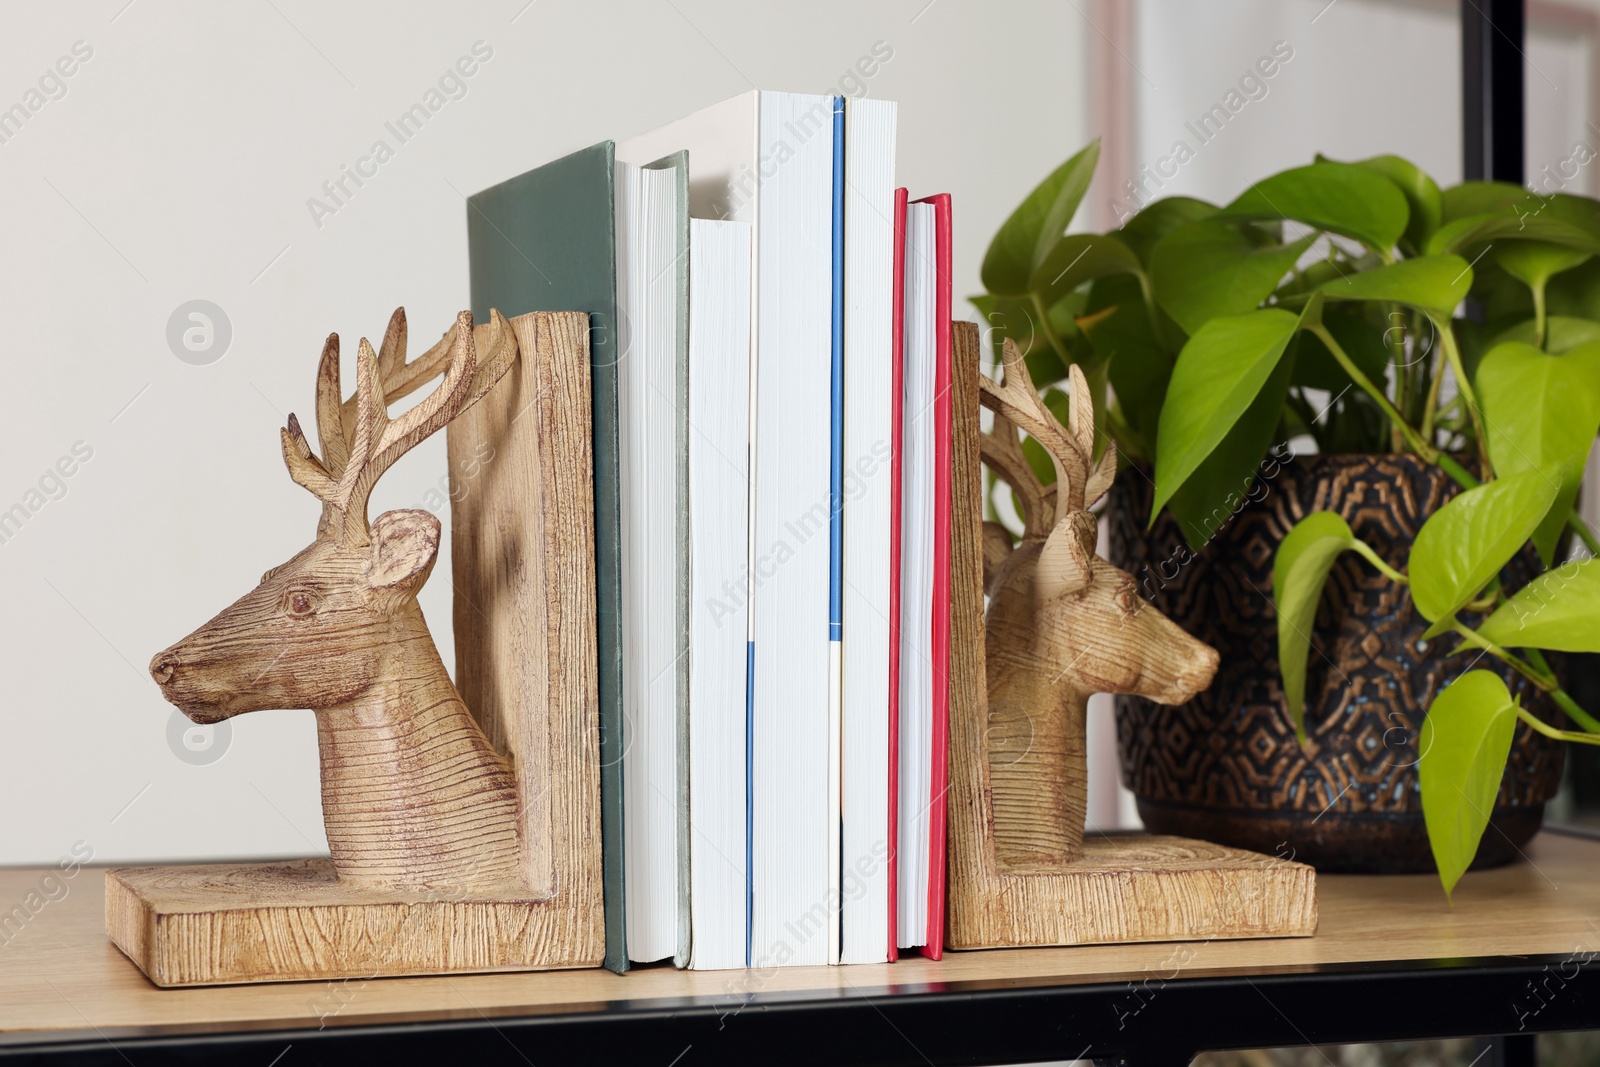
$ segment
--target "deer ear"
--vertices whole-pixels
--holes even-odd
[[[1091,557],[1093,542],[1086,539],[1080,516],[1087,516],[1091,524],[1094,518],[1085,512],[1067,516],[1057,523],[1042,548],[1035,568],[1035,585],[1041,601],[1082,590],[1091,583],[1093,576]]]
[[[371,523],[371,557],[366,577],[369,587],[413,596],[426,580],[436,559],[441,535],[440,521],[433,514],[421,510],[396,510],[382,513]]]

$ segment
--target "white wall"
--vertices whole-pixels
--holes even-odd
[[[312,716],[302,710],[236,718],[225,755],[205,767],[179,760],[166,739],[172,712],[144,671],[150,656],[206,619],[312,538],[317,505],[285,475],[275,438],[288,410],[308,413],[320,339],[339,330],[349,362],[357,336],[378,336],[394,306],[406,304],[415,342],[428,343],[468,301],[463,196],[602,137],[625,137],[751,87],[827,91],[880,39],[894,48],[868,92],[900,102],[900,177],[916,191],[955,194],[957,293],[973,292],[986,238],[1029,187],[1087,139],[1080,76],[1086,25],[1069,4],[1008,4],[1003,16],[970,0],[753,4],[712,0],[325,5],[301,0],[226,5],[111,0],[91,5],[11,6],[0,39],[0,109],[19,101],[80,40],[93,54],[0,150],[0,295],[7,385],[0,428],[0,512],[18,502],[43,503],[0,548],[0,811],[0,863],[50,862],[84,839],[102,861],[307,854],[323,849]],[[386,134],[384,124],[420,98],[478,40],[494,54],[432,120],[337,211],[316,225],[305,202]],[[214,301],[232,323],[232,344],[218,362],[199,367],[178,360],[165,339],[170,313],[192,298]],[[373,508],[418,506],[444,473],[443,440],[432,441],[396,467],[378,489]],[[448,567],[440,567],[421,598],[447,663],[451,662]],[[93,452],[51,500],[27,494],[78,441]]]
[[[1172,0],[1142,0],[1134,61],[1146,76],[1135,78],[1139,126],[1133,165],[1155,164],[1183,139],[1196,153],[1160,191],[1227,203],[1260,177],[1310,162],[1318,151],[1335,159],[1357,159],[1387,151],[1406,156],[1445,185],[1461,180],[1460,22],[1452,6],[1416,5],[1370,0],[1222,0],[1201,5]],[[1291,55],[1254,95],[1207,144],[1187,128],[1226,95],[1280,41]]]
[[[1569,27],[1532,22],[1526,44],[1527,66],[1525,80],[1527,133],[1525,172],[1528,183],[1542,191],[1594,194],[1597,187],[1594,162],[1584,166],[1575,178],[1569,179],[1576,144],[1588,146],[1591,156],[1600,152],[1600,133],[1590,124],[1600,118],[1592,113],[1596,33],[1600,31],[1600,18],[1596,18],[1586,33],[1575,32]],[[1600,13],[1600,3],[1588,0],[1567,8],[1574,11],[1584,8]]]
[[[1444,186],[1462,178],[1460,23],[1457,4],[1446,0],[1218,0],[1203,5],[1177,0],[1139,0],[1131,65],[1136,117],[1132,166],[1155,165],[1184,139],[1196,152],[1156,194],[1189,195],[1225,204],[1262,176],[1309,162],[1319,152],[1339,160],[1392,152],[1414,161]],[[1532,5],[1526,45],[1527,178],[1569,157],[1577,141],[1600,149],[1600,133],[1589,126],[1595,0],[1559,0]],[[1293,53],[1213,138],[1204,143],[1189,128],[1280,41]],[[1570,191],[1590,191],[1592,178],[1586,171]]]

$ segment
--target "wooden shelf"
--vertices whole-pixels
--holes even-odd
[[[167,990],[155,988],[103,934],[103,873],[87,867],[68,882],[68,896],[46,904],[0,944],[0,1057],[12,1046],[77,1040],[88,1051],[117,1042],[210,1033],[310,1030],[330,1034],[384,1026],[497,1020],[501,1029],[528,1017],[561,1018],[566,1024],[641,1017],[666,1010],[737,1017],[762,1009],[868,1002],[881,1014],[898,998],[968,998],[977,991],[1108,987],[1129,1003],[1129,982],[1164,989],[1221,978],[1393,971],[1392,961],[1426,961],[1434,971],[1470,961],[1516,957],[1573,957],[1574,982],[1600,981],[1594,965],[1600,940],[1600,842],[1545,832],[1529,845],[1527,862],[1466,876],[1451,908],[1433,876],[1325,876],[1318,879],[1319,929],[1313,938],[1089,946],[949,953],[941,963],[913,957],[891,965],[710,972],[645,966],[623,977],[601,970],[297,983]],[[47,869],[0,869],[0,901],[19,902],[38,886]],[[1511,997],[1502,996],[1504,1018],[1463,1020],[1463,1033],[1517,1032]],[[817,1025],[815,1056],[825,1060],[839,1035]],[[1540,1016],[1538,1030],[1565,1017],[1559,1005]],[[1600,997],[1577,998],[1591,1014],[1600,1012]],[[1102,1029],[1115,1035],[1117,1019],[1108,1013]]]

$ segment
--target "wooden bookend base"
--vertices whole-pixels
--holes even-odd
[[[172,987],[278,981],[361,979],[380,977],[597,966],[604,946],[583,945],[583,926],[568,903],[509,887],[502,893],[475,887],[455,899],[440,891],[412,892],[354,887],[337,880],[330,860],[311,860],[286,863],[124,868],[106,872],[106,930],[113,941],[157,986]]]
[[[948,832],[949,890],[945,945],[954,949],[1173,940],[1310,936],[1316,929],[1315,871],[1302,864],[1180,837],[1083,835],[1082,702],[1087,693],[1071,690],[1058,708],[1039,698],[1024,712],[1034,717],[1028,744],[1017,752],[1016,707],[1005,706],[991,717],[990,695],[993,685],[1016,687],[1021,673],[1037,667],[1008,603],[1000,607],[998,654],[1007,657],[991,664],[986,646],[983,512],[979,412],[980,340],[975,324],[955,323],[953,341],[951,644]],[[1072,649],[1063,650],[1038,693],[1054,697],[1074,682]],[[1120,572],[1097,561],[1093,582],[1109,582]],[[991,589],[990,615],[1015,590]],[[1041,512],[1052,498],[1026,485]]]
[[[1086,838],[1081,857],[1051,872],[953,871],[946,946],[953,949],[1155,941],[1311,936],[1316,930],[1315,872],[1309,866],[1192,839],[1131,834]]]
[[[531,313],[509,321],[519,353],[504,377],[449,425],[457,690],[500,766],[507,766],[516,796],[504,826],[475,815],[486,788],[461,777],[465,747],[453,739],[478,731],[463,720],[412,759],[398,759],[370,794],[347,788],[330,758],[326,711],[318,711],[325,808],[333,859],[282,863],[128,868],[106,872],[107,935],[160,987],[599,966],[604,954],[600,836],[591,415],[587,316],[580,313]],[[388,734],[362,733],[354,765],[372,764],[384,744],[428,728],[410,720]],[[398,876],[362,877],[358,863],[381,864],[388,855],[404,856]],[[383,786],[408,799],[392,822],[380,822]],[[176,645],[168,674],[182,676],[185,649]],[[490,324],[473,329],[480,351],[491,348]],[[513,857],[497,842],[516,840]]]

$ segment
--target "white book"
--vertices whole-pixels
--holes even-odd
[[[889,678],[893,421],[894,216],[896,104],[885,100],[849,99],[845,111],[844,272],[843,547],[841,771],[842,810],[841,963],[886,962],[889,942]]]
[[[742,968],[747,964],[749,903],[747,813],[748,616],[746,582],[749,536],[749,470],[751,227],[746,223],[692,219],[690,223],[689,444],[690,566],[690,904],[692,943],[689,966],[697,969]]]
[[[748,570],[753,667],[751,698],[751,964],[756,967],[829,964],[838,934],[838,798],[827,795],[838,734],[830,738],[829,607],[831,352],[832,97],[753,90],[629,141],[638,159],[687,148],[690,160],[690,215],[752,224],[752,544]]]
[[[933,595],[935,496],[935,391],[937,359],[935,209],[931,204],[907,204],[904,255],[901,584],[899,731],[899,797],[897,867],[898,947],[907,948],[925,945],[928,921],[930,812],[932,805],[932,759],[934,672],[931,624]]]
[[[680,905],[679,837],[680,799],[688,790],[680,775],[679,740],[683,695],[679,680],[687,681],[686,640],[680,609],[680,590],[687,587],[687,547],[678,533],[684,505],[677,462],[685,413],[680,408],[679,371],[683,345],[678,267],[682,258],[683,177],[677,170],[618,162],[615,177],[618,329],[618,411],[620,470],[624,759],[625,907],[628,957],[639,963],[680,956],[688,938]]]
[[[753,748],[753,860],[752,964],[759,966],[832,963],[830,944],[837,935],[838,899],[830,890],[839,857],[828,848],[837,839],[836,800],[826,794],[835,742],[830,736],[829,624],[831,456],[832,99],[821,95],[762,93],[759,98],[758,142],[753,165],[759,168],[756,244],[758,300],[756,390]]]

